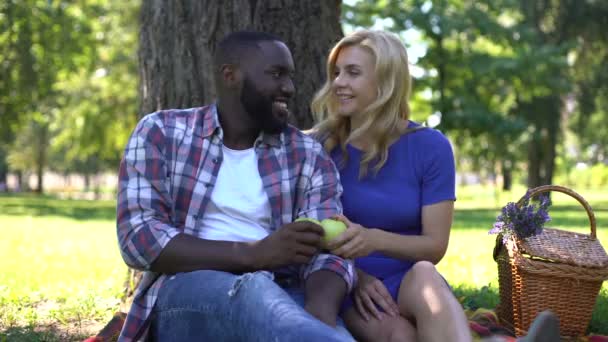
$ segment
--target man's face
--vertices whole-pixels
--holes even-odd
[[[289,111],[286,105],[294,92],[294,87],[292,77],[294,70],[294,64],[290,51],[283,43],[274,41],[259,42],[259,48],[244,65],[244,76],[240,99],[246,111],[261,130],[267,133],[280,133],[288,123]]]

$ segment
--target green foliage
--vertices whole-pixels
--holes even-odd
[[[66,75],[58,85],[64,95],[57,118],[50,127],[55,134],[51,145],[53,168],[59,171],[74,171],[84,173],[92,173],[101,170],[116,168],[129,135],[137,120],[137,63],[136,54],[138,21],[137,14],[139,7],[137,3],[111,0],[104,2],[102,7],[95,13],[97,21],[93,28],[98,52],[91,61],[91,68],[81,69],[77,72]]]
[[[597,164],[590,167],[581,164],[581,166],[577,168],[572,168],[567,172],[559,175],[556,181],[560,184],[564,184],[573,188],[581,188],[608,189],[608,165],[604,164]]]
[[[30,119],[30,113],[36,111],[46,114],[43,110],[55,104],[56,81],[62,72],[70,72],[85,65],[93,47],[90,34],[91,28],[87,19],[76,5],[71,5],[58,1],[26,0],[19,1],[9,0],[0,4],[0,22],[2,27],[0,37],[0,75],[0,110],[3,114],[0,118],[0,139],[7,143],[16,133],[20,125]]]
[[[6,51],[0,57],[0,148],[10,152],[8,156],[9,165],[14,170],[51,169],[62,172],[77,172],[88,174],[107,169],[115,169],[129,134],[137,119],[137,17],[139,3],[113,0],[92,0],[79,3],[56,1],[28,0],[24,1],[5,1],[0,7],[2,32],[0,36],[0,51]]]
[[[586,133],[580,141],[583,146],[593,147],[595,160],[606,156],[608,128],[597,129],[591,124],[604,122],[607,117],[605,89],[608,72],[606,65],[606,35],[600,33],[601,22],[608,14],[608,6],[595,1],[562,1],[524,2],[512,0],[487,1],[441,0],[374,1],[366,0],[343,6],[343,18],[350,27],[382,27],[400,34],[409,48],[411,32],[419,32],[425,52],[421,59],[412,61],[424,70],[415,80],[415,92],[424,92],[432,95],[426,99],[432,110],[420,103],[425,100],[414,94],[414,109],[424,108],[428,113],[413,113],[416,119],[432,113],[440,112],[442,121],[439,128],[447,132],[457,147],[460,164],[470,165],[474,171],[488,170],[492,175],[499,163],[504,167],[506,159],[513,167],[519,163],[528,164],[529,168],[541,182],[550,182],[555,148],[559,148],[561,128],[558,124],[567,108],[563,99],[567,97],[585,104],[584,109],[577,111],[577,133]],[[574,56],[576,61],[575,68],[570,67]]]

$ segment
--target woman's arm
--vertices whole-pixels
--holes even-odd
[[[423,206],[421,214],[422,235],[402,235],[375,228],[366,228],[351,222],[344,217],[340,217],[350,227],[344,233],[331,242],[328,246],[332,253],[347,258],[354,258],[368,255],[376,250],[396,259],[407,260],[426,260],[436,264],[441,260],[447,249],[453,216],[454,202],[449,200],[434,204]]]

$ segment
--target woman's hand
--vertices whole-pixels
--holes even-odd
[[[378,306],[386,313],[392,316],[399,316],[399,311],[398,306],[390,294],[388,290],[380,280],[358,269],[358,275],[359,277],[357,285],[354,290],[353,295],[356,309],[366,321],[369,321],[371,315],[372,316],[381,321],[383,314],[378,310]]]
[[[373,230],[351,222],[344,215],[339,215],[332,218],[342,221],[347,225],[347,229],[341,234],[327,244],[327,248],[334,254],[342,257],[348,259],[366,256],[375,250],[372,239]]]

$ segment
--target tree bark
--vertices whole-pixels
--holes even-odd
[[[8,167],[6,159],[6,152],[4,148],[0,145],[0,192],[4,192],[8,191],[7,179],[8,177]]]
[[[269,32],[277,35],[284,40],[292,51],[296,68],[295,83],[297,95],[293,98],[291,123],[301,128],[308,128],[314,123],[308,106],[315,91],[321,86],[324,79],[326,57],[330,48],[342,35],[339,19],[341,1],[335,0],[328,1],[272,0],[263,1],[249,0],[229,0],[225,1],[205,0],[166,1],[161,0],[145,0],[142,5],[139,55],[140,69],[140,115],[167,108],[186,108],[211,103],[215,97],[213,81],[212,60],[216,44],[228,33],[240,30],[255,30]]]
[[[559,121],[561,107],[562,105],[558,96],[551,95],[534,99],[531,104],[525,105],[524,110],[528,111],[531,123],[534,127],[534,132],[532,136],[528,150],[528,187],[533,188],[543,185],[552,184],[555,164],[556,151],[558,140],[561,135],[561,129]]]
[[[48,137],[49,131],[48,124],[42,123],[37,129],[38,133],[37,142],[37,149],[36,170],[37,186],[34,192],[40,193],[44,193],[44,169],[46,165],[47,153]]]
[[[533,188],[539,186],[541,182],[540,171],[541,158],[540,143],[539,133],[534,132],[531,139],[529,143],[528,152],[528,173],[527,184],[528,188]]]
[[[505,191],[510,191],[512,187],[512,164],[510,160],[502,160],[501,163],[501,171],[503,178],[502,190]]]
[[[213,82],[212,60],[216,44],[228,33],[241,30],[253,30],[273,33],[284,40],[292,52],[296,69],[294,80],[296,92],[291,104],[292,112],[291,123],[302,129],[309,128],[314,124],[309,105],[315,92],[325,80],[325,62],[330,49],[343,35],[340,24],[340,0],[268,0],[264,1],[250,0],[186,0],[180,1],[144,0],[141,11],[141,24],[139,54],[140,90],[140,115],[168,108],[187,108],[212,103],[216,95]],[[141,277],[140,272],[130,270],[125,283],[125,300],[128,304]]]

